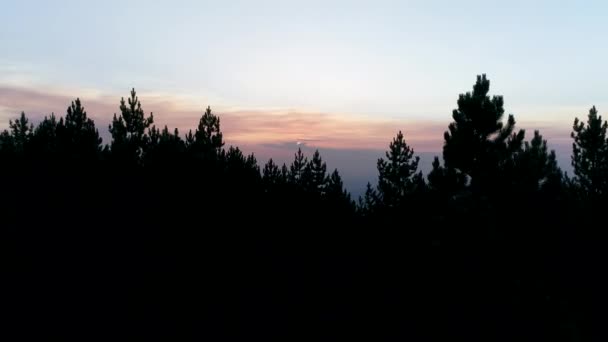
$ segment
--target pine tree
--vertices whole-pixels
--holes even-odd
[[[571,136],[574,140],[573,145],[572,166],[574,167],[575,181],[580,187],[583,192],[594,199],[603,198],[608,195],[608,143],[606,134],[608,127],[608,122],[602,121],[602,117],[598,115],[596,108],[592,107],[589,112],[586,124],[575,117],[575,119]]]
[[[225,173],[229,178],[229,182],[242,184],[244,186],[248,187],[256,185],[260,178],[260,173],[256,158],[253,154],[245,156],[239,148],[237,147],[230,146],[223,159],[225,160]]]
[[[460,192],[464,192],[466,187],[467,180],[465,174],[457,172],[455,169],[450,169],[443,166],[441,164],[438,157],[436,156],[432,164],[432,169],[427,176],[429,189],[437,195],[444,196],[452,196]]]
[[[248,155],[247,156],[245,160],[245,167],[248,173],[252,178],[256,180],[261,179],[260,171],[259,166],[257,163],[257,159],[253,153]]]
[[[245,163],[245,157],[239,147],[230,146],[226,153],[226,161],[227,165],[235,167],[244,165]]]
[[[283,164],[280,171],[281,181],[282,179],[283,184],[287,184],[287,183],[289,180],[289,170],[285,163],[283,163]]]
[[[524,149],[519,153],[515,155],[514,164],[515,174],[513,178],[515,183],[516,188],[530,195],[540,191],[551,190],[554,192],[558,190],[561,185],[562,179],[562,173],[557,164],[556,155],[553,150],[549,151],[547,146],[547,142],[538,131],[534,131],[534,136],[529,142],[525,142]]]
[[[220,121],[219,117],[213,114],[210,107],[208,107],[199,121],[198,126],[193,135],[191,131],[190,131],[186,138],[187,145],[196,158],[200,159],[205,163],[217,163],[222,155],[222,149],[224,145],[223,135],[220,129]]]
[[[327,168],[326,163],[322,161],[322,159],[318,150],[316,150],[312,158],[306,165],[303,175],[303,180],[304,186],[307,191],[321,195],[324,193],[326,185],[328,181],[327,176]]]
[[[344,188],[343,182],[341,177],[337,169],[334,170],[328,178],[327,176],[327,183],[324,194],[325,198],[331,205],[336,206],[343,209],[345,208],[352,209],[354,204],[351,198],[349,193]]]
[[[123,97],[121,99],[120,109],[121,113],[118,117],[115,113],[111,124],[109,128],[112,137],[112,142],[111,144],[112,154],[120,160],[140,164],[149,141],[149,136],[147,132],[153,123],[153,115],[151,112],[150,116],[146,117],[136,94],[135,89],[132,89],[128,102],[128,106]]]
[[[223,135],[220,129],[220,119],[216,115],[212,114],[211,108],[208,106],[203,116],[201,117],[198,128],[195,134],[196,141],[205,145],[209,146],[217,151],[222,148],[224,144],[223,139]]]
[[[382,205],[389,207],[394,207],[402,204],[406,196],[414,190],[414,178],[418,179],[422,179],[422,175],[416,175],[419,161],[419,156],[414,157],[414,150],[405,142],[403,134],[400,130],[389,146],[389,151],[386,152],[386,159],[380,158],[377,163],[379,175],[378,182],[378,192]]]
[[[266,191],[271,191],[275,189],[275,188],[283,183],[281,172],[278,166],[274,162],[271,157],[265,165],[263,169],[262,178],[264,185]]]
[[[33,134],[33,125],[29,121],[26,116],[24,112],[22,112],[19,118],[15,121],[9,120],[9,126],[15,151],[19,154],[24,154],[27,147]]]
[[[48,118],[46,115],[34,130],[32,137],[32,147],[41,158],[49,159],[56,158],[57,147],[58,143],[58,131],[57,133],[58,123],[54,114],[51,114]]]
[[[173,133],[171,133],[166,125],[161,131],[154,126],[150,129],[149,136],[149,146],[146,155],[146,162],[162,165],[165,164],[171,164],[163,166],[167,167],[173,165],[180,160],[185,149],[185,142],[180,138],[178,129],[176,127]]]
[[[298,186],[303,186],[303,178],[306,166],[309,162],[302,152],[300,147],[297,152],[294,156],[294,160],[290,166],[289,171],[289,180],[290,184]]]
[[[340,195],[345,193],[342,180],[337,169],[334,169],[334,170],[328,178],[327,183],[327,195],[329,196],[330,194],[335,195],[337,194]]]
[[[161,130],[160,130],[154,125],[150,128],[149,133],[149,140],[148,149],[151,150],[155,150],[158,146],[160,142],[161,136]]]
[[[444,138],[443,158],[446,168],[460,174],[468,181],[475,191],[494,189],[494,183],[500,180],[500,172],[508,161],[512,159],[512,155],[520,150],[524,137],[524,130],[514,133],[515,121],[513,115],[509,115],[505,126],[502,120],[504,113],[504,102],[502,96],[488,97],[490,83],[485,75],[478,76],[472,92],[460,95],[458,101],[458,108],[453,111],[453,121],[449,126],[449,131],[445,131]]]
[[[379,202],[379,197],[377,192],[372,186],[369,182],[366,185],[366,190],[363,197],[359,197],[359,203],[358,208],[361,215],[366,216],[370,216],[374,214],[377,209]]]
[[[192,150],[195,143],[195,139],[194,135],[190,129],[189,131],[185,137],[185,145],[188,150]]]
[[[9,156],[13,155],[15,151],[15,145],[13,137],[9,131],[7,130],[3,130],[0,134],[0,157],[2,157],[2,161]]]
[[[102,141],[96,128],[93,120],[87,117],[87,114],[82,105],[80,99],[76,98],[67,109],[67,113],[65,119],[61,118],[57,126],[57,133],[61,150],[73,159],[89,160],[97,158],[101,150],[101,145]]]

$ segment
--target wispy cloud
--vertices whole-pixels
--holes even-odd
[[[227,141],[231,144],[257,145],[304,142],[308,145],[323,148],[342,148],[379,149],[385,147],[398,130],[403,130],[409,143],[424,151],[437,150],[441,145],[440,139],[446,124],[430,121],[413,121],[390,119],[377,119],[352,115],[275,109],[268,110],[258,109],[253,110],[224,108],[212,108],[216,114],[220,115],[222,127]],[[48,90],[44,91],[6,86],[0,88],[0,124],[5,127],[9,119],[15,117],[20,111],[24,111],[35,121],[52,112],[61,116],[74,98],[61,91]],[[195,104],[194,100],[167,94],[147,94],[141,93],[139,97],[145,110],[154,113],[156,125],[176,127],[182,132],[195,128],[206,104]],[[99,127],[107,126],[113,114],[118,111],[120,96],[89,91],[80,97],[90,116],[95,119]]]
[[[367,181],[374,182],[377,173],[375,161],[382,156],[398,130],[402,130],[408,142],[422,158],[421,169],[428,172],[433,155],[440,155],[443,143],[443,135],[451,118],[447,115],[445,121],[422,119],[379,118],[366,116],[287,109],[251,109],[223,106],[211,107],[220,116],[222,128],[227,145],[237,145],[248,153],[254,152],[262,164],[271,157],[279,163],[289,163],[293,158],[293,154],[300,146],[308,155],[315,149],[320,149],[330,168],[336,167],[342,172],[345,182],[355,194],[361,193]],[[6,127],[9,120],[23,111],[35,122],[52,112],[58,115],[64,115],[66,109],[78,94],[66,89],[52,89],[6,86],[0,86],[0,128]],[[562,108],[541,110],[533,108],[520,108],[515,113],[516,117],[546,117],[563,118],[554,122],[547,120],[518,120],[518,127],[526,129],[529,138],[533,129],[539,129],[550,145],[557,152],[561,167],[570,172],[571,131],[570,117],[585,118],[585,108]],[[140,92],[138,95],[146,112],[153,112],[156,126],[177,127],[182,134],[196,127],[207,104],[192,97],[161,93]],[[95,90],[79,91],[81,99],[90,117],[94,119],[104,139],[109,140],[107,128],[114,113],[118,112],[120,98],[129,96],[128,88],[124,94],[110,94]],[[556,113],[552,115],[534,115],[534,113]]]
[[[384,150],[399,129],[403,131],[408,142],[419,152],[440,152],[443,142],[443,134],[450,120],[448,115],[445,121],[418,119],[380,118],[340,113],[328,113],[290,109],[247,109],[232,107],[211,107],[220,117],[226,143],[248,147],[253,150],[270,149],[277,150],[279,146],[297,148],[296,143],[301,142],[312,148]],[[50,88],[36,89],[6,85],[0,87],[0,127],[6,127],[9,119],[17,116],[19,112],[24,111],[35,121],[53,112],[57,115],[63,115],[67,107],[76,97],[71,90]],[[155,123],[159,126],[177,127],[182,133],[195,128],[201,115],[208,104],[191,97],[162,93],[143,92],[138,94],[145,111],[154,113]],[[118,112],[120,97],[129,95],[128,89],[124,94],[110,94],[88,89],[83,91],[80,97],[90,117],[94,118],[102,134],[107,138],[107,127],[114,113]],[[540,129],[541,132],[558,151],[566,151],[571,143],[569,135],[570,127],[564,118],[557,123],[544,120],[526,120],[518,121],[518,126],[529,130]],[[585,112],[579,108],[557,108],[543,111],[556,113],[554,117],[566,118],[579,111],[579,116],[584,118]],[[516,117],[521,113],[526,117],[535,117],[531,114],[539,109],[521,108],[516,111]]]

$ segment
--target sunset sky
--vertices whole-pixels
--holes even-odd
[[[51,1],[3,0],[0,12],[0,127],[5,128],[22,110],[35,121],[52,112],[63,116],[70,101],[78,96],[106,138],[108,121],[118,109],[119,100],[135,86],[145,111],[154,113],[156,123],[185,130],[194,127],[208,104],[220,116],[226,140],[256,154],[262,163],[269,157],[288,162],[300,143],[308,151],[319,147],[331,168],[338,167],[351,190],[357,195],[367,181],[375,181],[375,162],[397,131],[403,129],[407,141],[422,155],[424,168],[441,149],[443,132],[449,124],[458,94],[471,90],[477,74],[486,73],[491,81],[491,94],[504,95],[506,112],[514,114],[519,127],[526,128],[530,138],[533,129],[539,129],[559,153],[561,165],[567,171],[571,142],[569,134],[575,116],[584,117],[593,104],[603,114],[608,107],[608,3],[604,1],[288,1]]]

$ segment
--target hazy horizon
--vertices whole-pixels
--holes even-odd
[[[129,2],[107,1],[95,4],[76,2],[8,1],[0,16],[0,128],[23,111],[36,122],[49,113],[63,115],[71,100],[79,97],[107,142],[107,125],[118,109],[119,101],[135,86],[145,111],[154,113],[156,126],[178,127],[182,133],[194,128],[207,105],[220,117],[227,145],[237,145],[264,161],[271,157],[281,162],[290,160],[298,146],[322,150],[330,168],[339,168],[349,189],[357,196],[367,181],[376,181],[375,159],[380,157],[398,130],[404,131],[407,142],[422,156],[424,171],[433,155],[440,155],[444,136],[459,94],[470,91],[476,75],[486,73],[491,81],[491,95],[504,95],[506,114],[514,114],[519,127],[526,129],[528,140],[537,128],[557,152],[561,168],[570,172],[571,134],[573,118],[586,116],[590,107],[596,105],[601,115],[608,106],[604,93],[608,86],[608,69],[604,65],[608,47],[603,42],[608,26],[602,15],[608,8],[603,2],[563,2],[559,7],[550,2],[498,2],[462,1],[458,7],[446,6],[447,1],[309,2],[305,5],[279,1],[245,2]]]

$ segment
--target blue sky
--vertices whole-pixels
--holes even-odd
[[[260,144],[293,142],[300,136],[307,140],[306,124],[290,127],[292,134],[284,137],[278,131],[264,131],[264,123],[281,114],[298,112],[298,119],[322,117],[336,122],[319,128],[327,131],[313,136],[310,144],[334,148],[364,148],[377,149],[380,138],[361,128],[365,122],[387,128],[386,146],[397,129],[414,130],[413,124],[441,126],[433,143],[417,141],[415,132],[411,144],[427,153],[441,150],[441,131],[448,125],[458,94],[470,90],[477,74],[487,73],[492,83],[491,93],[504,95],[507,112],[515,114],[518,123],[527,129],[538,128],[556,145],[569,146],[567,135],[575,115],[582,116],[595,104],[601,113],[608,107],[608,43],[607,1],[302,1],[4,1],[0,12],[0,90],[0,125],[21,110],[42,116],[42,103],[48,99],[48,111],[63,112],[68,103],[60,106],[58,99],[81,97],[92,115],[103,122],[114,112],[101,105],[107,102],[115,108],[120,96],[126,96],[131,86],[139,90],[145,110],[160,112],[160,120],[178,127],[210,105],[226,117],[234,112],[255,114],[262,133],[244,135],[236,119],[232,128],[233,140],[258,149]],[[351,133],[344,131],[342,140],[331,132],[352,122],[357,122]],[[15,96],[19,90],[31,96]]]

